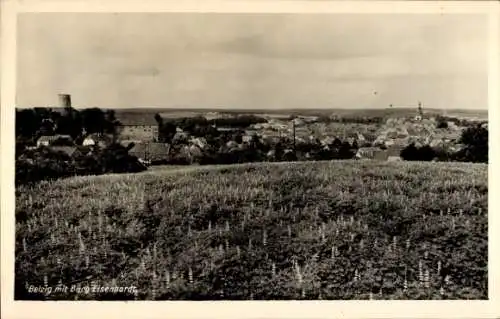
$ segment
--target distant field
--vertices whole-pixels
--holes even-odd
[[[25,288],[27,277],[30,284],[54,286],[61,280],[62,284],[137,286],[140,290],[137,299],[440,299],[487,299],[487,206],[488,186],[487,165],[456,163],[433,163],[334,161],[297,163],[267,163],[204,167],[160,167],[155,170],[138,174],[72,178],[16,189],[16,299],[44,299],[40,295],[26,294]],[[134,296],[91,294],[78,294],[79,299],[126,299]],[[47,299],[74,299],[76,293],[52,294]]]

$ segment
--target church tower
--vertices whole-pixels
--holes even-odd
[[[415,120],[418,120],[419,121],[423,119],[423,111],[422,104],[419,100],[418,105],[418,107],[416,117],[415,115]]]

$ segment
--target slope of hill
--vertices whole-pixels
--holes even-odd
[[[301,163],[259,164],[158,170],[139,174],[73,178],[51,182],[44,182],[33,188],[21,187],[16,190],[16,299],[29,299],[272,299],[487,299],[487,165],[455,163],[406,163],[334,161]],[[137,287],[137,295],[128,290],[102,292],[94,287]],[[47,287],[43,292],[33,293],[32,286]],[[69,289],[47,290],[58,285]]]

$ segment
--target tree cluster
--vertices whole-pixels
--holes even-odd
[[[95,148],[90,152],[88,148],[81,146],[71,155],[45,147],[29,150],[25,150],[16,160],[15,166],[16,172],[15,176],[16,184],[20,184],[35,183],[42,180],[49,180],[78,175],[96,175],[110,173],[141,172],[147,168],[134,157],[128,154],[129,149],[118,144],[113,144],[103,149]]]
[[[401,151],[401,156],[404,160],[413,161],[429,161],[433,160],[444,161],[469,162],[484,163],[488,163],[488,129],[480,125],[477,125],[466,128],[462,133],[458,142],[464,146],[459,150],[454,152],[451,152],[441,148],[433,148],[427,145],[420,147],[416,147],[414,143],[411,144]]]
[[[70,135],[77,143],[83,138],[85,134],[97,133],[108,134],[115,136],[119,134],[121,124],[116,118],[114,110],[108,110],[104,111],[98,108],[88,108],[80,111],[67,106],[62,112],[49,108],[20,109],[16,109],[16,118],[15,122],[16,138],[26,143],[34,144],[40,136],[49,135]]]

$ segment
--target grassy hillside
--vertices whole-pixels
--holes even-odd
[[[487,299],[487,166],[458,163],[400,163],[337,161],[333,162],[266,164],[158,170],[134,175],[115,175],[73,178],[16,190],[16,297],[24,299],[110,299],[369,299],[466,299]],[[70,292],[72,284],[84,289],[88,286],[138,286],[138,295],[114,293]],[[70,286],[65,293],[36,294],[26,292],[29,285],[54,287],[59,283]]]

